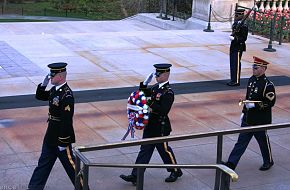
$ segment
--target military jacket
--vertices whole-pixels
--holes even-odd
[[[246,23],[242,24],[238,31],[236,31],[236,29],[240,21],[235,21],[232,26],[232,30],[237,32],[233,32],[235,33],[234,34],[234,40],[231,41],[230,50],[231,51],[246,51],[246,45],[245,41],[247,40],[248,32],[248,27]]]
[[[49,101],[48,127],[43,141],[49,145],[58,146],[63,146],[63,147],[75,142],[75,135],[73,127],[74,102],[73,93],[69,86],[66,83],[56,91],[55,87],[53,87],[48,91],[45,90],[45,87],[43,87],[39,84],[36,91],[36,99],[45,101]]]
[[[272,107],[274,106],[276,99],[275,88],[273,83],[264,75],[263,75],[259,77],[252,76],[249,80],[247,85],[247,89],[246,100],[250,100],[261,101],[256,103],[254,108],[247,109],[245,105],[244,105],[243,109],[243,113],[245,114],[246,123],[249,125],[255,125],[270,124],[272,121]]]
[[[149,105],[150,109],[148,125],[145,127],[143,137],[152,137],[165,136],[169,135],[172,129],[171,128],[171,124],[168,115],[174,101],[174,93],[171,88],[169,82],[165,84],[161,87],[159,89],[159,84],[154,84],[151,88],[147,88],[141,81],[139,90],[145,91],[144,92],[146,96],[151,98],[150,102],[149,100]]]

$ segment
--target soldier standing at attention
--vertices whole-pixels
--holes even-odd
[[[43,190],[53,166],[57,158],[59,158],[64,168],[72,183],[74,184],[75,180],[75,163],[74,165],[75,158],[72,151],[72,146],[71,144],[75,142],[75,137],[73,125],[74,105],[74,98],[73,93],[66,81],[66,76],[67,74],[66,69],[67,63],[54,63],[47,65],[50,69],[50,74],[47,75],[42,83],[38,85],[36,92],[36,99],[49,102],[48,127],[43,142],[41,154],[37,165],[30,180],[28,187],[29,190]],[[50,79],[53,86],[49,91],[45,90],[49,82]]]
[[[230,71],[231,81],[226,84],[229,86],[238,86],[240,85],[241,65],[241,60],[243,52],[244,51],[246,51],[246,45],[245,41],[247,40],[248,32],[248,27],[245,23],[241,23],[242,18],[243,20],[244,14],[244,9],[237,9],[235,13],[235,20],[232,26],[232,33],[229,37],[231,41],[230,48]]]
[[[266,77],[265,72],[269,63],[270,63],[266,61],[256,57],[254,57],[253,72],[253,76],[249,79],[247,87],[246,101],[248,101],[248,103],[245,102],[242,112],[241,119],[241,127],[252,126],[258,125],[271,124],[272,120],[272,107],[274,106],[276,99],[275,88],[273,83]],[[229,156],[228,160],[225,164],[230,168],[234,170],[236,167],[241,157],[245,151],[250,141],[253,136],[255,137],[259,145],[262,154],[263,160],[263,165],[259,169],[263,171],[270,169],[274,163],[272,157],[272,155],[269,138],[266,131],[259,131],[255,132],[251,132],[241,133],[238,138],[238,140]]]
[[[149,104],[150,110],[148,125],[144,127],[143,138],[159,137],[170,135],[171,130],[171,126],[168,114],[174,101],[174,93],[171,88],[168,79],[169,79],[170,71],[171,64],[155,64],[154,66],[156,69],[155,75],[157,83],[149,89],[147,86],[151,81],[153,77],[154,73],[149,74],[145,81],[140,83],[139,90],[143,90],[147,97],[151,97],[151,101],[153,101]],[[171,148],[166,141],[165,143],[151,144],[141,145],[141,147],[135,163],[138,164],[147,164],[149,163],[155,148],[156,147],[160,156],[165,164],[177,164],[174,154]],[[179,169],[176,168],[172,169],[167,169],[168,172],[171,172],[169,176],[165,180],[165,182],[175,182],[177,178],[182,176],[183,172]],[[134,168],[130,175],[119,175],[122,179],[128,182],[132,182],[136,186],[137,174],[137,170],[138,169]]]

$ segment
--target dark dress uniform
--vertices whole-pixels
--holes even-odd
[[[74,184],[75,176],[75,158],[73,154],[71,144],[75,142],[75,136],[73,126],[74,104],[74,98],[73,93],[67,83],[64,83],[57,91],[55,86],[47,91],[45,90],[46,86],[42,86],[39,84],[36,91],[36,99],[44,101],[49,101],[48,127],[44,138],[43,143],[41,155],[39,159],[38,164],[34,171],[28,186],[29,190],[43,190],[53,166],[57,158],[59,158],[62,164],[72,183]],[[59,147],[63,147],[63,151],[60,151]]]
[[[272,120],[272,107],[274,106],[276,99],[275,88],[273,83],[264,75],[258,77],[254,76],[251,77],[248,82],[247,89],[246,100],[262,101],[255,103],[255,107],[247,109],[245,104],[242,111],[244,115],[242,119],[241,127],[267,124],[271,124]],[[270,168],[273,164],[271,148],[267,131],[257,131],[259,132],[242,133],[239,135],[238,140],[236,144],[229,157],[227,164],[233,169],[236,167],[241,157],[245,151],[253,135],[255,137],[259,145],[262,154],[263,160],[263,165],[259,170],[266,170]]]
[[[139,90],[144,92],[146,96],[151,98],[149,104],[150,110],[148,124],[144,129],[143,134],[143,138],[161,137],[170,135],[171,131],[172,131],[170,121],[168,115],[174,101],[174,93],[171,88],[169,82],[167,82],[160,87],[158,83],[149,88],[141,82],[139,88]],[[141,145],[135,164],[147,164],[149,163],[155,148],[156,147],[159,154],[165,165],[166,164],[177,164],[175,156],[172,149],[167,142],[162,143]],[[169,177],[164,180],[167,182],[172,182],[176,181],[178,177],[181,177],[183,173],[180,169],[175,168],[173,169],[167,169],[167,171],[171,173]],[[168,68],[172,65],[169,64],[155,64],[156,70],[155,76],[163,72],[168,72],[171,70]],[[135,167],[132,171],[131,175],[127,176],[123,175],[119,176],[124,180],[129,182],[136,183],[137,170]]]
[[[145,86],[141,82],[139,90],[145,91],[145,94],[151,96],[152,103],[149,106],[152,110],[149,115],[148,125],[144,128],[143,137],[144,138],[158,137],[170,135],[171,130],[171,126],[168,114],[170,110],[174,100],[174,93],[170,87],[169,82],[159,88],[159,84],[155,84],[152,88],[147,89],[147,86]],[[177,163],[173,152],[171,148],[167,142],[162,143],[145,145],[141,145],[140,151],[138,155],[135,164],[148,164],[152,156],[153,152],[156,147],[160,156],[165,164],[175,164]],[[137,176],[137,169],[133,169],[132,175]],[[168,173],[169,172],[177,171],[177,169],[168,169]]]
[[[246,42],[248,34],[248,27],[246,23],[241,24],[241,21],[235,21],[232,26],[232,29],[234,34],[234,38],[231,42],[230,47],[230,71],[231,81],[227,84],[230,86],[236,86],[240,85],[241,65],[241,60],[243,52],[246,51]],[[238,30],[237,31],[237,26],[240,25],[241,25]]]

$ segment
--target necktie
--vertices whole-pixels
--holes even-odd
[[[50,93],[52,93],[56,92],[56,88],[57,87],[53,86],[50,91],[52,92]]]

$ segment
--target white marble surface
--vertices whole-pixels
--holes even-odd
[[[84,90],[137,85],[153,69],[152,65],[156,63],[169,63],[173,64],[171,80],[176,83],[197,81],[229,79],[229,47],[228,32],[217,30],[212,33],[207,33],[200,30],[162,30],[133,19],[120,21],[81,21],[17,23],[0,23],[0,41],[7,45],[7,51],[2,50],[1,59],[10,53],[9,64],[27,69],[22,63],[24,59],[38,71],[30,74],[21,76],[21,71],[7,70],[8,66],[0,63],[1,70],[0,75],[0,87],[5,90],[0,92],[0,96],[7,96],[34,93],[36,84],[41,83],[45,73],[49,72],[47,64],[60,61],[68,62],[68,79],[74,90]],[[242,61],[242,77],[249,77],[251,73],[250,67],[253,55],[265,57],[277,67],[281,64],[288,72],[289,68],[289,44],[280,45],[272,44],[278,51],[274,53],[268,53],[261,50],[268,45],[268,40],[250,35],[247,42],[248,51],[244,53]]]

